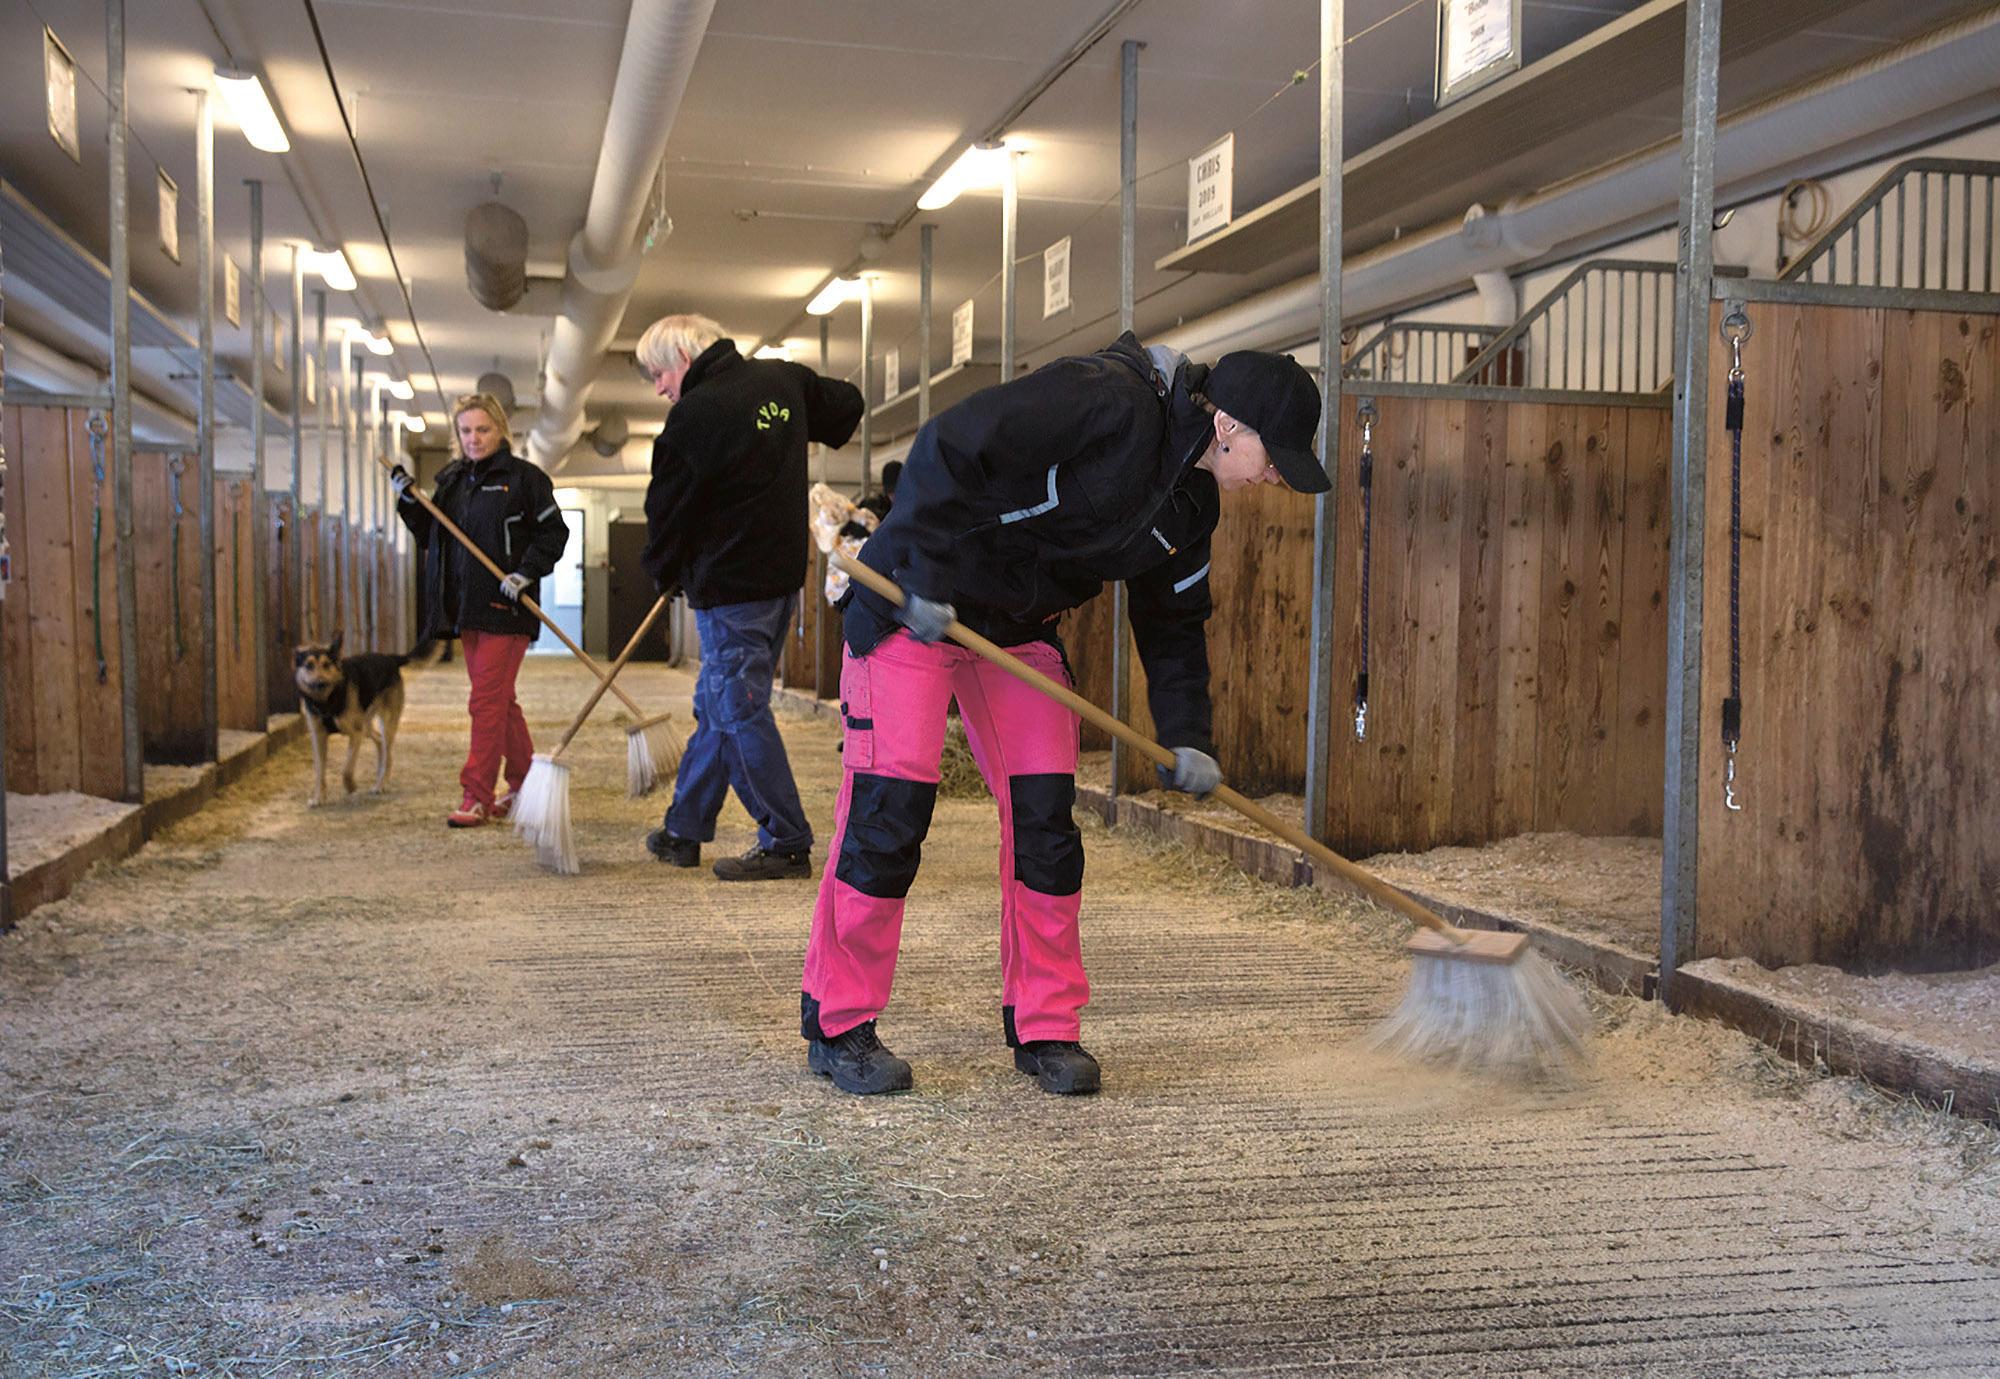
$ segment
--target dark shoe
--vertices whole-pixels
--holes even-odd
[[[813,875],[809,850],[787,853],[769,851],[754,845],[739,857],[719,859],[712,867],[713,873],[723,881],[750,881],[809,878]]]
[[[1096,1093],[1100,1088],[1100,1069],[1096,1059],[1077,1042],[1037,1040],[1022,1043],[1014,1051],[1016,1070],[1035,1076],[1044,1091],[1059,1095],[1084,1095]]]
[[[679,838],[669,834],[664,827],[650,831],[645,840],[646,848],[655,858],[670,865],[685,868],[698,866],[700,859],[700,843],[696,840]]]
[[[911,1066],[883,1047],[877,1037],[874,1020],[869,1020],[831,1039],[810,1039],[808,1049],[808,1062],[811,1072],[829,1077],[840,1089],[856,1095],[870,1095],[909,1090],[912,1085]]]

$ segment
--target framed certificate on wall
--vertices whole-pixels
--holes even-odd
[[[1519,69],[1522,64],[1522,33],[1521,0],[1438,0],[1436,103],[1440,108]]]

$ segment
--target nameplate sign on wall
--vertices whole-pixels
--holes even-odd
[[[1044,253],[1044,320],[1071,307],[1070,277],[1071,239],[1066,236],[1047,247]]]
[[[1520,0],[1439,0],[1437,51],[1436,104],[1441,107],[1519,69],[1522,61]]]
[[[970,361],[973,347],[973,325],[974,301],[969,299],[955,309],[952,319],[951,365],[955,367]]]
[[[901,390],[900,365],[900,348],[892,348],[885,353],[883,364],[883,401],[893,399]]]
[[[1187,227],[1187,241],[1191,243],[1210,232],[1226,227],[1232,219],[1233,177],[1233,132],[1189,160]]]
[[[240,271],[232,258],[225,255],[223,263],[224,269],[224,316],[231,326],[242,326]]]

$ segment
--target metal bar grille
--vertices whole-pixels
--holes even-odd
[[[1915,291],[1992,292],[1995,230],[1993,211],[1995,181],[2000,178],[2000,162],[1946,158],[1914,158],[1896,164],[1786,268],[1779,280],[1875,288],[1911,288]],[[1977,184],[1984,184],[1983,225],[1975,213]],[[1985,245],[1978,259],[1982,281],[1974,283],[1975,243]],[[1865,276],[1862,246],[1864,233],[1870,239]],[[1839,265],[1844,251],[1848,277],[1843,285]],[[1910,201],[1915,200],[1913,227]]]

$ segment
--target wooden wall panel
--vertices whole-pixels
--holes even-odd
[[[267,701],[274,713],[295,704],[297,696],[293,681],[293,654],[299,638],[291,549],[296,537],[290,494],[273,491],[267,495],[268,536],[265,545],[266,570],[265,591],[267,601],[266,628],[269,641],[266,663],[268,679]]]
[[[266,725],[258,721],[255,675],[254,558],[250,484],[246,477],[216,476],[216,519],[218,715],[222,729],[264,732]]]
[[[178,764],[196,764],[209,759],[203,702],[204,667],[211,650],[202,640],[199,515],[194,502],[196,478],[190,460],[180,478],[180,512],[177,516],[172,466],[181,457],[140,451],[134,455],[134,522],[142,742],[145,760]]]
[[[2000,959],[2000,916],[1991,899],[2000,876],[2000,800],[1990,764],[2000,757],[2000,542],[1994,472],[2000,448],[2000,319],[1944,313],[1757,305],[1747,350],[1743,498],[1742,622],[1744,726],[1737,767],[1742,811],[1727,811],[1721,798],[1720,703],[1727,692],[1729,435],[1718,427],[1711,436],[1703,702],[1699,951],[1780,963],[1825,962],[1858,969],[1971,967]],[[1722,415],[1724,362],[1712,372],[1712,415]]]
[[[322,545],[323,516],[319,511],[308,509],[300,528],[304,582],[304,608],[300,641],[321,641],[327,636],[329,605],[323,574]]]
[[[73,409],[67,412],[71,478],[71,542],[75,552],[74,615],[78,644],[74,668],[77,681],[78,789],[84,793],[115,799],[135,797],[140,784],[125,779],[121,638],[117,588],[117,522],[109,436],[104,440],[104,479],[97,481],[87,410]],[[93,579],[93,544],[96,552]]]
[[[7,712],[5,748],[7,785],[17,793],[43,793],[38,736],[35,727],[37,685],[33,607],[37,569],[34,553],[36,542],[30,535],[26,497],[28,453],[23,436],[24,408],[0,407],[0,441],[8,461],[4,473],[4,507],[9,523],[12,581],[0,606],[0,633],[5,639],[5,689]]]

